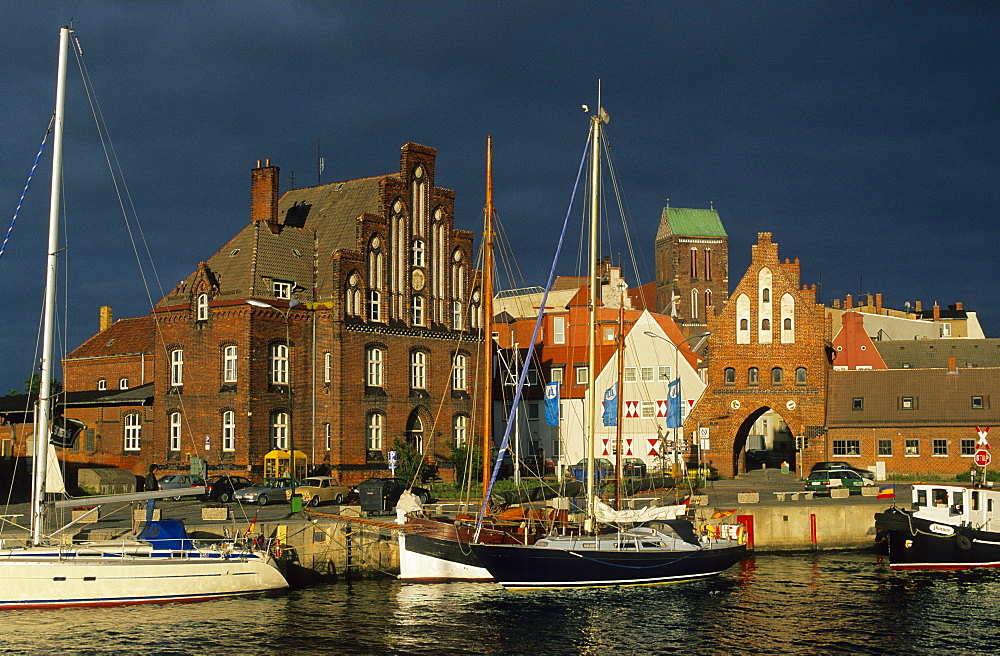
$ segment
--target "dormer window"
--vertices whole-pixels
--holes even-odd
[[[274,297],[282,299],[291,299],[292,286],[292,282],[274,280],[271,284],[271,289]]]
[[[103,391],[107,389],[107,383],[106,379],[102,379],[104,378],[98,380],[97,384],[97,388],[99,391]]]
[[[196,317],[198,321],[208,321],[209,303],[209,298],[207,294],[200,294],[197,298],[197,304]]]
[[[128,378],[124,377],[120,379],[119,384],[119,389],[121,390],[125,390],[129,389],[129,385]]]

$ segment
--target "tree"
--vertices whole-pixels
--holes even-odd
[[[37,373],[33,373],[24,383],[24,391],[14,390],[10,390],[7,396],[17,396],[22,394],[35,395],[39,392],[41,381],[41,375]],[[51,390],[53,394],[57,394],[63,391],[62,383],[58,379],[53,379],[51,385]]]
[[[429,467],[423,460],[423,455],[413,444],[403,439],[397,438],[394,442],[394,449],[397,455],[397,459],[396,476],[408,482],[413,482],[415,473],[420,469],[420,476],[416,482],[418,483],[422,481],[424,475],[428,473]]]

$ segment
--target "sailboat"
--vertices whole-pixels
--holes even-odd
[[[472,545],[473,553],[498,582],[508,589],[574,588],[658,584],[704,578],[720,574],[743,558],[746,552],[745,539],[740,529],[698,534],[690,521],[682,517],[686,507],[676,506],[616,511],[596,499],[594,482],[595,430],[598,417],[596,399],[596,310],[599,301],[596,265],[598,261],[600,161],[602,127],[609,119],[601,107],[598,115],[591,117],[590,140],[590,279],[588,364],[587,425],[586,510],[582,530],[551,534],[530,544],[490,544],[478,538]],[[630,527],[603,531],[600,525],[626,525]]]
[[[400,580],[412,582],[472,581],[493,581],[493,577],[473,553],[470,544],[476,531],[476,515],[469,514],[452,517],[424,517],[417,513],[399,519],[403,525],[399,534]],[[492,139],[487,137],[486,202],[484,213],[482,280],[483,312],[488,327],[493,317],[493,232]],[[483,494],[485,500],[488,496],[488,485],[491,471],[492,381],[494,342],[486,329],[479,370],[484,371],[482,392],[483,440],[481,445]],[[517,510],[508,519],[502,515],[489,517],[481,530],[481,540],[499,544],[521,544],[530,543],[547,533],[544,523],[533,522],[529,525]],[[398,508],[420,510],[419,505],[408,506],[405,494]],[[486,513],[485,502],[481,512]]]
[[[52,608],[86,606],[111,606],[179,601],[189,602],[279,590],[289,587],[266,546],[236,543],[198,546],[188,537],[181,522],[173,520],[150,521],[135,539],[75,544],[49,544],[52,534],[45,533],[47,452],[53,412],[52,383],[54,357],[53,345],[60,194],[62,183],[62,150],[67,60],[73,31],[67,26],[60,30],[56,101],[53,123],[53,153],[40,384],[32,470],[30,546],[0,548],[0,609]],[[171,496],[178,491],[172,490],[115,498],[120,501]],[[112,500],[88,497],[87,504]]]

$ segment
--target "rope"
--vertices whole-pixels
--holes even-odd
[[[50,120],[49,124],[43,136],[38,153],[37,153],[31,168],[25,185],[14,212],[10,225],[3,241],[0,245],[0,257],[2,257],[27,193],[29,187],[43,152],[46,141],[51,131],[54,120],[54,115]]]

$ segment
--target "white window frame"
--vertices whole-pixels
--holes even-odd
[[[178,387],[183,385],[183,366],[184,362],[183,357],[183,349],[175,349],[171,351],[170,358],[170,383],[172,387]]]
[[[588,384],[588,366],[576,366],[575,369],[575,379],[577,385],[584,385]]]
[[[672,368],[670,365],[659,365],[657,372],[658,378],[658,382],[665,383],[663,382],[668,382],[671,380]]]
[[[235,433],[236,429],[235,412],[231,410],[227,410],[222,413],[221,425],[222,445],[222,451],[227,452],[231,452],[235,451],[235,442],[236,438]]]
[[[380,413],[374,412],[369,414],[366,424],[366,439],[367,449],[371,451],[381,451],[383,442],[383,438],[384,416]]]
[[[234,345],[228,345],[223,348],[223,383],[236,383],[238,379],[238,347]]]
[[[623,367],[623,383],[634,383],[638,381],[638,375],[636,367]]]
[[[654,367],[650,366],[644,366],[639,368],[640,378],[643,383],[649,382],[653,382],[654,378]]]
[[[553,336],[553,344],[564,344],[566,340],[565,331],[565,326],[566,318],[563,316],[552,316]]]
[[[456,354],[454,360],[452,382],[452,389],[456,391],[463,391],[467,390],[467,373],[468,359],[466,355],[462,354]]]
[[[196,303],[196,319],[199,321],[207,321],[209,313],[209,300],[208,295],[203,293],[203,294],[198,295]]]
[[[125,390],[129,389],[129,382],[127,377],[122,377],[119,381],[119,390]]]
[[[140,451],[141,447],[141,440],[142,418],[139,413],[127,413],[124,418],[124,451]]]
[[[270,439],[271,449],[288,450],[288,441],[290,422],[290,416],[288,412],[284,411],[273,411],[270,416]]]
[[[460,414],[459,415],[455,415],[453,423],[453,442],[455,447],[458,448],[466,446],[468,441],[468,417]]]
[[[456,300],[452,302],[452,312],[453,330],[463,330],[463,309],[461,301]]]
[[[562,383],[564,374],[564,370],[563,367],[551,367],[549,373],[550,375],[549,382],[555,382]]]
[[[291,295],[293,283],[285,281],[272,280],[271,289],[273,296],[280,299],[291,299]]]
[[[366,350],[366,386],[370,387],[381,388],[384,384],[384,352],[381,348],[375,347],[368,347]]]
[[[324,352],[323,369],[323,380],[325,384],[329,384],[331,382],[332,370],[332,354],[329,352]]]
[[[413,326],[425,326],[424,298],[421,295],[417,294],[411,297],[411,320]]]
[[[369,305],[368,309],[369,321],[379,323],[382,321],[381,316],[381,294],[379,290],[375,289],[371,289],[369,292]]]
[[[410,361],[410,385],[411,389],[426,389],[426,370],[427,362],[426,353],[422,351],[412,351]]]
[[[412,256],[411,261],[412,266],[421,268],[425,267],[426,257],[426,248],[423,239],[415,239],[412,244],[411,249]]]
[[[180,451],[182,444],[182,414],[176,411],[169,414],[169,451]]]
[[[283,343],[273,343],[270,348],[270,364],[271,374],[270,379],[272,384],[281,385],[285,385],[289,383],[289,348],[287,344]]]
[[[324,440],[325,448],[326,452],[331,450],[331,443],[332,431],[330,423],[324,423]]]

